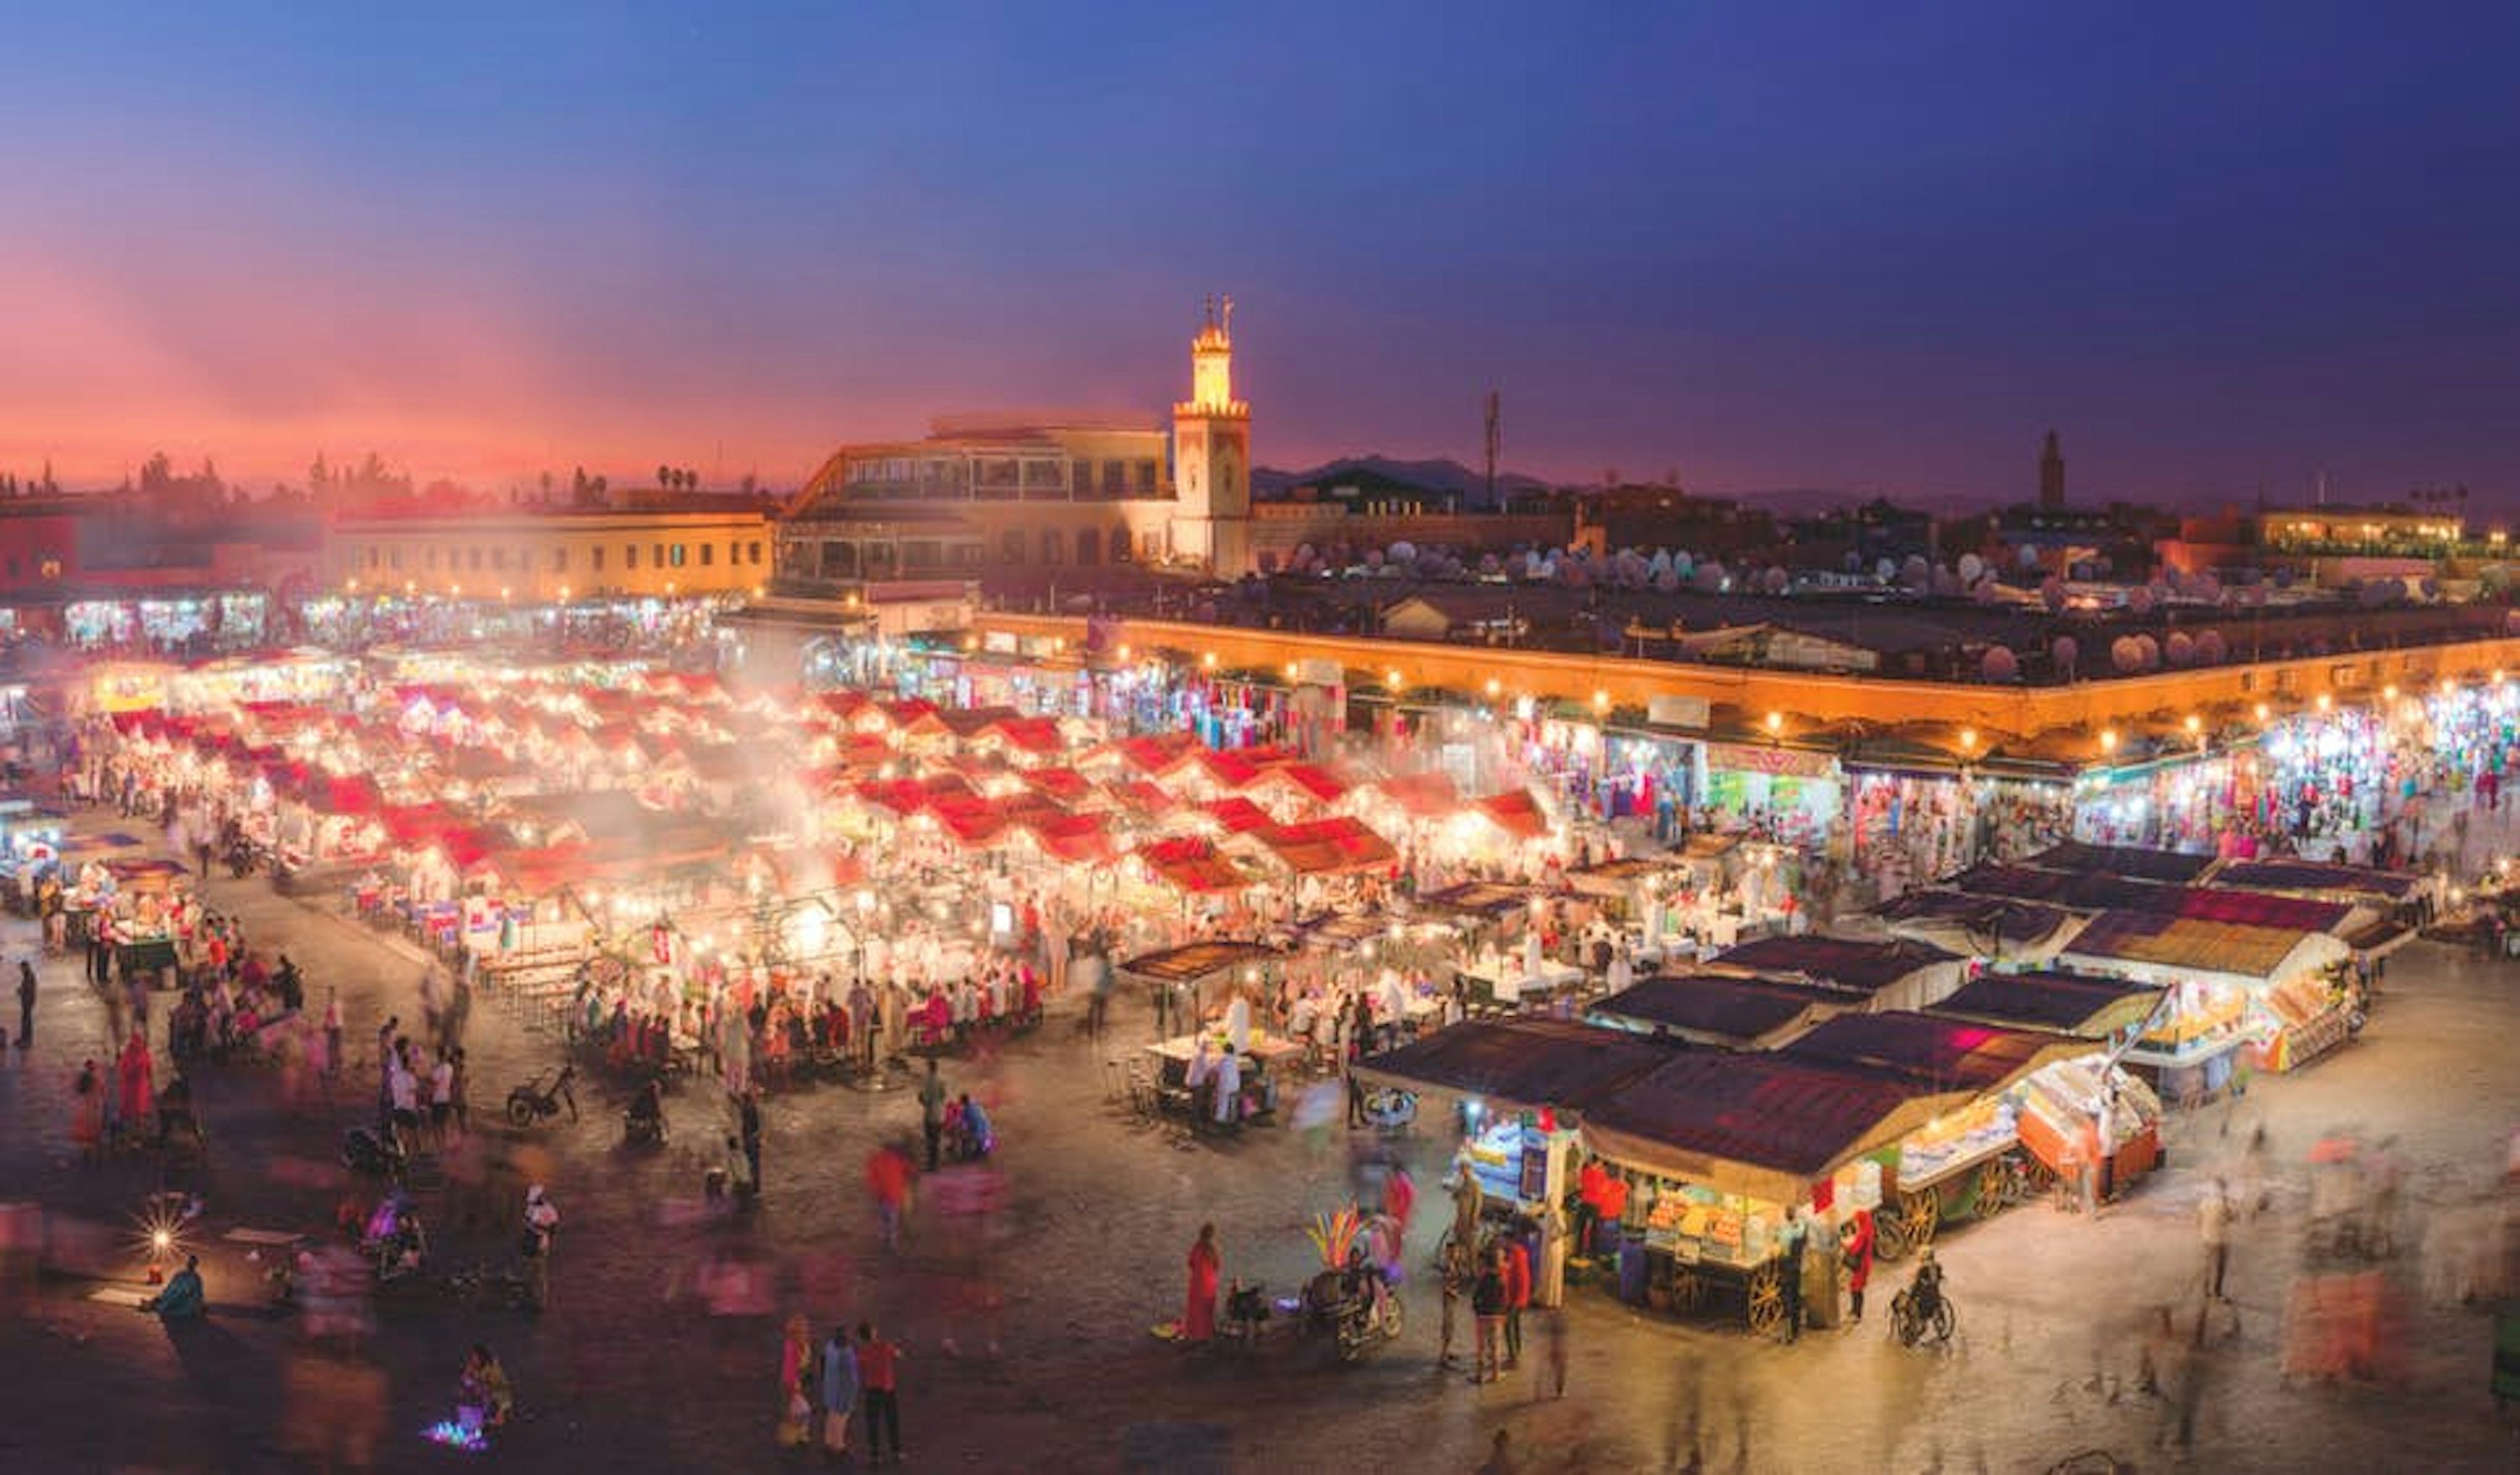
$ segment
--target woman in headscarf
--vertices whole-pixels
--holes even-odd
[[[1188,1258],[1188,1296],[1181,1333],[1183,1341],[1204,1342],[1213,1338],[1221,1268],[1221,1254],[1217,1245],[1215,1225],[1210,1222],[1202,1224]]]

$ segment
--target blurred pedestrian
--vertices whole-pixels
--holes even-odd
[[[1502,1376],[1502,1343],[1507,1296],[1501,1250],[1491,1249],[1483,1259],[1471,1293],[1476,1331],[1472,1383],[1490,1382]]]
[[[826,1456],[834,1460],[845,1457],[848,1452],[847,1434],[849,1421],[862,1394],[857,1353],[844,1326],[835,1326],[821,1350],[820,1390],[823,1414],[821,1441]]]
[[[1803,1265],[1808,1236],[1808,1226],[1800,1214],[1798,1206],[1788,1205],[1780,1238],[1782,1251],[1779,1261],[1784,1318],[1784,1340],[1789,1343],[1797,1342],[1803,1316]]]
[[[1188,1257],[1188,1287],[1185,1314],[1181,1327],[1181,1338],[1186,1341],[1202,1343],[1212,1339],[1215,1329],[1216,1306],[1221,1269],[1221,1256],[1214,1223],[1202,1223]]]
[[[1522,1348],[1522,1320],[1531,1301],[1533,1282],[1528,1245],[1520,1233],[1507,1236],[1503,1245],[1506,1300],[1505,1322],[1505,1368],[1517,1368]]]
[[[907,1151],[899,1145],[885,1144],[871,1152],[866,1169],[868,1186],[876,1206],[883,1243],[886,1249],[898,1248],[903,1214],[906,1206],[914,1168]]]
[[[858,1365],[871,1463],[882,1462],[884,1442],[889,1439],[895,1463],[905,1456],[900,1432],[896,1364],[901,1355],[898,1346],[879,1337],[873,1322],[861,1322],[858,1329]]]
[[[19,964],[18,996],[21,1024],[16,1043],[22,1049],[31,1046],[34,1014],[38,991],[37,976],[30,960],[22,957]]]
[[[939,1169],[945,1106],[948,1098],[948,1093],[939,1074],[938,1061],[931,1056],[927,1062],[927,1071],[920,1090],[922,1124],[925,1146],[927,1170],[932,1173]]]
[[[2204,1252],[2205,1296],[2211,1300],[2225,1300],[2224,1285],[2228,1260],[2228,1238],[2233,1210],[2225,1179],[2218,1177],[2199,1205],[2200,1235]]]
[[[548,1308],[550,1297],[550,1268],[561,1214],[550,1201],[542,1184],[534,1183],[528,1187],[524,1208],[521,1249],[526,1265],[529,1307],[538,1313]]]
[[[761,1190],[761,1170],[763,1124],[758,1102],[758,1088],[749,1084],[736,1096],[742,1151],[746,1163],[750,1191],[757,1195]]]
[[[1459,1304],[1475,1279],[1470,1251],[1458,1240],[1447,1239],[1439,1253],[1439,1270],[1441,1290],[1441,1312],[1438,1370],[1458,1364],[1453,1352]]]
[[[1547,1323],[1547,1367],[1552,1399],[1563,1399],[1567,1380],[1569,1355],[1565,1309],[1561,1307],[1549,1313]]]
[[[799,1313],[788,1318],[783,1339],[778,1396],[780,1414],[775,1433],[778,1445],[784,1449],[804,1448],[811,1434],[814,1356],[806,1318]]]

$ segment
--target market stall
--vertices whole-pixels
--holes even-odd
[[[2054,970],[1986,972],[1973,979],[1929,1011],[1935,1015],[2017,1028],[2041,1029],[2083,1038],[2119,1043],[2134,1039],[2162,1009],[2168,990],[2164,986],[2126,979]]]
[[[2017,965],[2051,960],[2079,928],[2083,918],[2060,907],[1938,888],[1906,891],[1875,909],[1890,935],[1958,954]]]
[[[1358,1062],[1355,1078],[1371,1086],[1431,1096],[1450,1102],[1462,1138],[1456,1169],[1472,1174],[1480,1185],[1484,1232],[1521,1235],[1534,1247],[1535,1296],[1544,1306],[1556,1304],[1566,1252],[1563,1223],[1548,1210],[1564,1202],[1573,1180],[1576,1124],[1588,1110],[1671,1058],[1671,1048],[1633,1036],[1558,1020],[1516,1019],[1461,1024]]]
[[[1875,1253],[1894,1261],[1931,1241],[1941,1224],[1982,1218],[2025,1197],[2041,1184],[2018,1148],[2014,1088],[2025,1076],[2049,1063],[2088,1051],[2088,1042],[2045,1032],[2005,1029],[1903,1011],[1834,1017],[1782,1048],[1781,1055],[1820,1065],[1889,1072],[1911,1083],[1917,1095],[1940,1103],[1934,1115],[1877,1157],[1882,1169]]]
[[[2124,1060],[2149,1074],[2163,1093],[2182,1099],[2220,1089],[2228,1079],[2232,1056],[2244,1043],[2263,1042],[2295,1026],[2268,996],[2280,986],[2321,977],[2330,966],[2348,960],[2346,945],[2327,933],[2214,922],[2143,912],[2112,911],[2097,915],[2071,944],[2059,963],[2074,971],[2114,973],[2171,987],[2170,1002]],[[2286,1050],[2279,1057],[2294,1065],[2306,1057]]]
[[[1786,1307],[1781,1233],[1788,1207],[1816,1220],[1813,1233],[1825,1236],[1835,1216],[1868,1205],[1868,1195],[1839,1195],[1836,1175],[1877,1185],[1879,1170],[1859,1164],[1927,1123],[1942,1105],[1889,1072],[1823,1065],[1775,1055],[1684,1051],[1587,1113],[1581,1128],[1586,1147],[1637,1180],[1628,1199],[1629,1247],[1622,1253],[1621,1293],[1632,1302],[1687,1313],[1718,1299],[1737,1306],[1749,1329],[1766,1335],[1781,1327]],[[1804,1255],[1806,1306],[1823,1304],[1810,1288],[1833,1286],[1833,1260],[1824,1252]]]
[[[2073,1182],[2088,1168],[2094,1173],[2091,1190],[2094,1203],[2115,1197],[2162,1161],[2160,1099],[2141,1079],[2118,1066],[2109,1054],[2094,1052],[2049,1062],[2024,1079],[2018,1093],[2017,1129],[2025,1150],[2051,1175]]]

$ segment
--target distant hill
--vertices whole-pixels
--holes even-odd
[[[1265,498],[1282,497],[1295,485],[1313,485],[1325,488],[1340,484],[1395,485],[1460,498],[1464,506],[1484,506],[1486,489],[1484,474],[1451,459],[1404,460],[1372,454],[1339,459],[1308,470],[1286,471],[1259,466],[1252,471],[1253,494]],[[1497,480],[1499,496],[1549,489],[1552,484],[1527,475],[1500,471]]]

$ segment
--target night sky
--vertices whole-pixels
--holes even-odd
[[[1182,389],[1200,295],[1231,291],[1260,459],[1284,468],[1363,450],[1477,460],[1481,394],[1504,392],[1508,464],[1565,479],[1680,474],[1705,489],[1824,486],[1944,499],[2026,496],[2041,431],[2062,430],[2078,497],[2302,498],[2322,468],[2340,499],[2464,481],[2484,509],[2520,512],[2520,5],[2372,5],[1196,4],[537,4],[17,6],[0,89],[9,204],[0,238],[0,468],[111,483],[156,447],[262,482],[375,448],[416,472],[502,484],[578,464],[644,481],[660,460],[788,484],[841,439],[917,436],[934,412],[1016,405],[1158,412]]]

